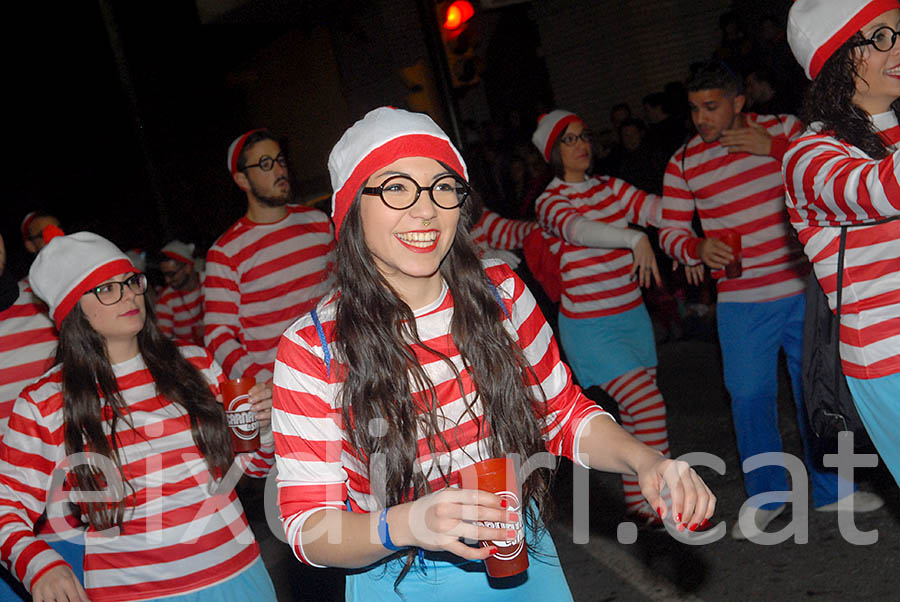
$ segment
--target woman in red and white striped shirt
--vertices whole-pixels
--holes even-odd
[[[568,589],[538,512],[547,501],[547,473],[536,469],[524,478],[521,510],[511,511],[495,494],[459,487],[459,470],[481,460],[514,454],[531,460],[541,453],[567,456],[587,467],[636,474],[654,508],[692,530],[713,514],[715,499],[694,471],[635,440],[581,393],[559,356],[548,325],[522,282],[501,262],[480,263],[466,228],[469,192],[464,161],[444,133],[425,115],[385,107],[373,110],[344,133],[328,159],[334,191],[333,217],[337,234],[336,290],[285,331],[276,358],[273,420],[279,475],[279,502],[287,538],[299,559],[313,565],[361,569],[348,575],[347,600],[396,600],[397,595],[424,600],[454,598],[566,600]],[[491,589],[480,562],[498,548],[467,546],[462,540],[517,540],[518,530],[476,525],[476,519],[529,526],[529,551],[545,557],[528,568],[528,578],[511,583],[509,589]],[[667,510],[660,494],[665,482],[673,492],[673,507]]]
[[[234,458],[224,410],[215,397],[223,372],[202,347],[176,345],[158,331],[144,296],[148,281],[112,243],[87,231],[65,236],[58,233],[39,254],[30,271],[31,286],[48,304],[60,335],[56,366],[20,393],[0,445],[0,559],[31,593],[36,602],[58,600],[87,601],[159,600],[190,595],[205,599],[244,601],[249,598],[275,601],[275,593],[233,486],[243,472],[263,478],[274,459],[269,421],[271,396],[257,390],[251,398],[262,427],[260,450]],[[34,533],[34,523],[45,510],[56,533],[67,530],[54,503],[59,497],[59,469],[70,500],[79,506],[85,527],[84,589],[63,559]]]
[[[556,109],[541,118],[532,140],[547,161],[553,166],[556,176],[536,201],[537,218],[546,232],[562,241],[559,266],[562,287],[559,320],[560,338],[566,357],[582,387],[599,386],[617,401],[623,426],[633,435],[665,455],[669,453],[665,403],[656,383],[656,358],[655,338],[639,285],[649,286],[654,279],[659,285],[659,275],[654,252],[645,233],[628,228],[628,224],[659,226],[661,221],[661,198],[645,192],[618,178],[590,175],[593,157],[589,131],[578,115]],[[660,527],[660,520],[642,498],[640,484],[630,475],[623,475],[623,485],[627,513],[645,527]]]
[[[791,144],[783,162],[789,215],[833,311],[836,307],[838,256],[842,227],[846,226],[846,239],[842,286],[840,349],[843,371],[862,421],[894,478],[900,483],[900,438],[895,427],[900,421],[900,220],[883,221],[900,216],[900,44],[896,44],[900,22],[900,4],[895,0],[797,0],[792,7],[788,25],[788,39],[795,56],[811,80],[803,113],[809,129]]]

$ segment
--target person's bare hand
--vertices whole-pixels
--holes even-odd
[[[764,127],[754,122],[748,122],[747,127],[724,130],[720,139],[721,144],[726,147],[729,153],[735,153],[740,152],[763,156],[768,156],[771,151],[771,145],[772,137]]]
[[[90,602],[84,589],[69,565],[59,565],[50,569],[40,577],[38,581],[33,585],[31,594],[34,602]]]
[[[633,279],[637,273],[638,282],[639,286],[648,287],[655,281],[657,286],[661,286],[661,279],[654,251],[646,235],[642,234],[639,241],[633,250],[634,261],[630,273]]]
[[[657,510],[661,518],[670,517],[678,526],[679,531],[685,528],[694,531],[713,516],[716,506],[716,497],[697,473],[686,462],[673,460],[659,456],[651,465],[638,471],[638,479],[642,493],[653,508]],[[667,488],[671,496],[671,517],[663,499],[663,492]]]
[[[272,390],[272,380],[262,383],[256,383],[250,390],[248,394],[251,408],[254,412],[259,423],[260,428],[267,428],[271,422],[271,412],[273,403]]]
[[[702,263],[694,266],[689,266],[685,265],[685,275],[688,283],[694,285],[700,285],[703,281],[706,267]]]
[[[514,540],[518,533],[514,530],[478,526],[475,521],[515,523],[523,520],[520,515],[504,509],[501,498],[491,493],[472,489],[460,489],[451,487],[425,496],[415,501],[409,511],[409,529],[415,546],[428,550],[445,550],[463,558],[475,560],[488,558],[495,550],[491,546],[475,548],[466,545],[460,538],[476,541]]]
[[[701,261],[710,267],[716,269],[721,269],[734,260],[734,256],[730,246],[722,240],[714,238],[703,238],[700,242],[697,248]]]

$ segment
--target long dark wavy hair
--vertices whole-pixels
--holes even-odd
[[[822,131],[859,148],[874,159],[884,159],[889,153],[886,142],[876,130],[867,112],[852,102],[856,89],[856,80],[860,77],[858,69],[862,56],[856,45],[865,40],[861,33],[857,32],[834,53],[824,64],[820,72],[810,85],[805,96],[802,117],[806,125],[816,122],[822,122]],[[896,100],[891,105],[894,112],[900,115],[900,101]]]
[[[426,475],[416,469],[419,432],[423,435],[434,458],[455,446],[444,434],[436,389],[416,357],[415,348],[425,349],[443,362],[454,372],[461,394],[465,397],[461,376],[448,356],[428,347],[419,337],[413,312],[380,273],[365,242],[358,194],[344,221],[337,244],[336,284],[340,292],[336,309],[336,354],[346,366],[341,394],[343,417],[352,445],[360,451],[361,460],[370,464],[377,453],[384,461],[384,502],[386,507],[416,499],[430,493],[429,477],[440,477],[447,486],[451,472],[460,468],[432,463],[438,475]],[[467,416],[478,423],[478,438],[488,433],[489,452],[493,458],[515,453],[524,460],[545,449],[541,434],[547,404],[542,392],[539,400],[529,385],[539,382],[517,343],[503,327],[504,312],[497,302],[468,232],[471,209],[466,201],[461,210],[454,241],[439,269],[454,299],[451,335],[477,392],[465,410]],[[531,509],[544,513],[548,508],[549,473],[538,470],[531,473],[522,485],[522,508],[531,536],[537,533],[539,522]],[[398,585],[410,568],[416,552],[410,550],[405,567],[396,580]],[[477,418],[476,403],[483,408],[483,419]],[[373,424],[387,425],[385,429],[369,428]],[[412,390],[425,391],[414,397]]]
[[[119,455],[121,423],[133,428],[113,370],[106,354],[105,339],[93,328],[77,303],[60,325],[56,362],[62,364],[62,389],[65,424],[65,444],[67,454],[93,452],[110,458],[116,465],[125,487],[131,489],[125,480]],[[213,477],[219,477],[227,471],[233,458],[223,405],[217,402],[200,372],[182,356],[174,343],[160,332],[156,325],[152,304],[147,300],[145,324],[137,336],[139,350],[156,386],[157,395],[182,406],[189,415],[193,440],[206,460]],[[94,502],[81,504],[81,510],[95,530],[101,531],[123,525],[129,497],[122,490],[118,502]],[[97,467],[82,462],[71,468],[77,488],[84,491],[102,491],[109,485]],[[109,437],[104,432],[104,416],[108,417]]]

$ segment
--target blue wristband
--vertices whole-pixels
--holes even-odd
[[[395,545],[391,540],[389,530],[389,526],[387,522],[387,516],[388,508],[384,508],[380,514],[377,529],[381,544],[387,549],[393,552],[403,549]]]

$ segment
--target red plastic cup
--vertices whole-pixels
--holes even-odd
[[[462,489],[476,489],[493,493],[506,500],[508,504],[507,510],[519,514],[519,521],[515,523],[484,521],[475,521],[480,526],[510,530],[516,530],[518,535],[513,541],[504,540],[486,541],[480,542],[482,547],[497,546],[498,552],[484,560],[488,575],[497,578],[513,576],[525,571],[529,566],[526,542],[524,536],[523,510],[521,504],[521,495],[513,462],[509,458],[487,459],[459,470]]]
[[[232,438],[232,448],[235,453],[241,453],[255,451],[260,447],[259,430],[259,425],[249,399],[249,391],[256,383],[254,377],[244,377],[223,382],[220,386],[228,424]]]
[[[741,238],[740,234],[734,231],[726,231],[720,235],[720,239],[727,244],[728,244],[734,257],[733,261],[725,266],[725,273],[728,278],[737,278],[742,275]]]

